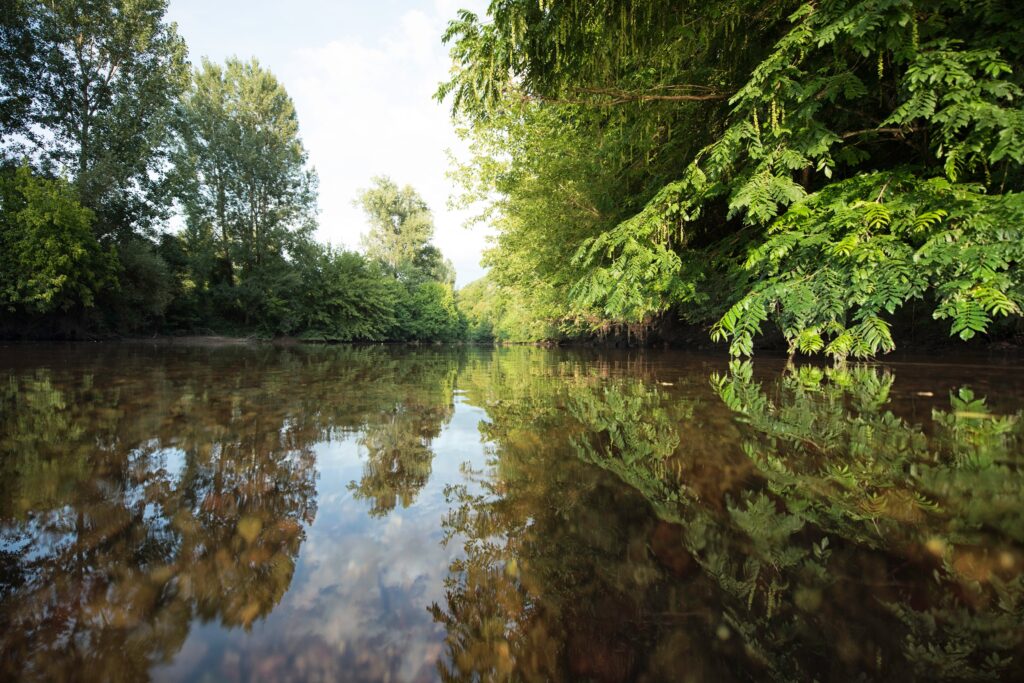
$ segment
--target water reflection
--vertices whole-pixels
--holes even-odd
[[[1020,680],[1024,616],[1020,527],[1022,478],[1022,413],[995,414],[968,387],[955,390],[944,403],[930,391],[931,414],[919,423],[897,413],[893,373],[875,368],[828,370],[808,366],[757,380],[749,363],[711,374],[711,395],[696,386],[708,373],[686,373],[664,382],[665,369],[640,365],[582,373],[552,372],[546,395],[537,383],[509,385],[507,399],[491,405],[487,435],[496,443],[482,495],[452,489],[453,511],[445,522],[451,538],[464,539],[465,556],[453,564],[445,603],[434,607],[435,618],[446,626],[449,661],[441,666],[443,680],[708,680],[993,679]]]
[[[434,402],[410,396],[387,407],[372,423],[367,424],[359,439],[359,444],[366,449],[368,456],[363,475],[358,483],[352,482],[351,487],[356,498],[371,502],[370,515],[385,516],[398,505],[406,509],[412,504],[420,490],[429,480],[435,455],[431,447],[433,441],[449,421],[454,411],[452,399],[455,375],[454,371],[439,384],[441,395],[427,398],[442,398]]]
[[[1024,372],[1010,368],[931,366],[824,368],[739,364],[673,354],[596,354],[517,349],[499,351],[107,345],[7,350],[0,378],[0,678],[15,680],[678,680],[1019,679],[1024,677],[1024,447]]]
[[[15,369],[0,387],[0,521],[0,566],[2,678],[70,681],[83,675],[100,681],[144,678],[153,664],[170,661],[182,647],[193,623],[216,622],[221,628],[248,628],[271,612],[290,587],[301,545],[317,513],[317,460],[313,445],[351,433],[372,444],[376,434],[389,433],[395,413],[415,413],[417,433],[436,433],[451,408],[451,377],[458,358],[395,357],[364,349],[326,355],[243,349],[145,351],[121,348],[107,356],[84,358],[81,350],[71,350],[74,368],[64,368],[60,354],[49,359],[62,365]],[[426,476],[380,483],[398,487],[407,502],[426,481],[431,455],[427,450]],[[362,489],[384,502],[382,488],[364,478]],[[370,471],[380,450],[371,445]]]

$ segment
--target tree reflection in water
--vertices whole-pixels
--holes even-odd
[[[366,450],[368,458],[361,481],[349,484],[356,498],[371,501],[370,515],[385,516],[399,504],[404,508],[410,507],[420,490],[429,480],[435,455],[431,448],[431,444],[451,418],[454,408],[452,400],[456,375],[454,366],[449,373],[431,379],[438,382],[412,395],[405,394],[401,401],[386,407],[382,414],[366,425],[359,437],[359,443]]]
[[[221,680],[344,680],[554,681],[1024,679],[1024,475],[1024,422],[1018,373],[986,402],[985,380],[953,382],[949,369],[921,393],[922,373],[868,367],[771,369],[668,354],[605,354],[518,349],[483,352],[362,348],[156,348],[117,345],[17,353],[0,385],[0,680],[193,678],[204,674]],[[452,458],[473,460],[459,471]]]
[[[0,678],[11,680],[144,680],[152,665],[173,659],[196,621],[247,629],[271,612],[290,586],[301,544],[317,512],[317,468],[313,445],[347,433],[364,435],[368,441],[391,428],[390,411],[407,412],[395,395],[404,395],[426,411],[398,429],[436,434],[451,403],[450,385],[457,359],[421,360],[365,349],[325,353],[268,349],[163,349],[157,353],[119,347],[110,355],[87,359],[80,348],[72,351],[74,371],[58,367],[14,368],[0,385],[0,638]],[[424,475],[399,482],[404,501],[412,497],[429,475],[431,453],[427,450]]]
[[[616,374],[551,372],[556,381],[518,381],[480,391],[507,398],[488,404],[491,423],[483,427],[496,448],[479,495],[457,486],[448,492],[455,506],[446,523],[450,538],[463,540],[466,556],[452,565],[445,605],[434,605],[434,617],[447,628],[447,659],[438,666],[443,680],[719,680],[980,679],[1021,680],[1024,637],[1024,559],[1021,552],[1024,437],[1022,414],[996,415],[968,388],[959,389],[922,421],[895,414],[890,399],[894,376],[877,368],[795,368],[762,384],[747,363],[712,376],[710,395],[693,386],[693,375],[666,383],[636,367]]]

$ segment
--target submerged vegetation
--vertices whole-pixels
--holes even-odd
[[[508,319],[504,302],[516,302],[519,317],[547,322],[570,336],[618,329],[667,336],[679,321],[706,330],[740,356],[750,355],[759,336],[777,328],[790,352],[823,353],[838,359],[870,356],[893,349],[900,334],[919,327],[929,336],[1019,335],[1024,286],[1021,276],[1024,163],[1024,47],[1024,11],[1018,1],[876,0],[669,2],[665,0],[494,0],[484,18],[462,11],[445,34],[458,68],[436,95],[450,103],[473,149],[457,172],[467,199],[487,202],[483,215],[500,229],[497,243],[487,256],[495,327]],[[546,335],[543,326],[519,325],[515,336],[527,339]]]

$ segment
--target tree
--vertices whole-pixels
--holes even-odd
[[[395,307],[397,299],[401,296],[401,286],[376,263],[355,252],[341,251],[315,244],[306,245],[298,261],[301,277],[300,293],[295,303],[300,315],[299,330],[301,337],[312,340],[346,342],[355,341],[385,341],[396,326]]]
[[[548,322],[558,316],[549,309],[544,311],[545,299],[542,292],[535,291],[525,294],[510,286],[499,286],[493,277],[489,274],[460,289],[457,293],[457,306],[460,313],[466,320],[468,340],[479,343],[504,342],[535,342],[554,339],[561,337],[556,327]]]
[[[168,300],[170,284],[165,265],[149,243],[152,230],[167,217],[170,204],[166,183],[172,106],[187,82],[186,48],[173,26],[165,21],[166,0],[13,0],[0,9],[0,148],[7,157],[27,159],[42,177],[68,177],[77,197],[77,203],[90,210],[89,227],[102,246],[115,248],[116,278],[98,277],[101,289],[87,287],[88,295],[78,296],[80,303],[96,304],[101,315],[92,317],[92,323],[131,330],[161,317]],[[58,250],[57,243],[37,243],[32,246],[44,250],[31,257],[40,263],[64,262],[77,257]],[[53,314],[53,322],[74,307],[65,300],[60,306],[42,312]]]
[[[391,339],[407,341],[441,341],[450,342],[462,339],[465,334],[465,323],[456,306],[454,294],[451,285],[431,280],[416,283],[405,283],[396,306],[396,326],[391,335]]]
[[[1024,51],[1017,36],[1024,26],[1019,3],[1003,1],[969,4],[940,0],[835,0],[820,3],[719,1],[674,3],[663,0],[536,3],[525,0],[492,2],[487,20],[464,11],[448,27],[456,68],[437,96],[450,99],[473,144],[473,155],[461,173],[471,197],[493,197],[490,212],[501,232],[490,258],[498,286],[549,292],[565,327],[600,332],[614,326],[645,329],[676,318],[708,327],[738,355],[751,354],[755,338],[769,321],[780,329],[792,352],[825,352],[837,358],[871,355],[894,348],[892,328],[909,301],[923,298],[937,319],[950,319],[952,333],[965,339],[991,329],[996,317],[1019,316],[1024,305],[1024,282],[1019,277],[1021,204],[1024,175],[1024,120],[1020,105],[1024,74]]]
[[[6,145],[11,136],[25,133],[28,128],[33,100],[32,88],[38,77],[39,64],[35,54],[35,39],[30,18],[30,0],[11,0],[0,7],[0,140]]]
[[[400,189],[389,177],[381,176],[373,178],[373,186],[361,193],[357,203],[364,209],[371,226],[370,232],[362,238],[368,257],[381,265],[399,284],[394,306],[395,325],[389,333],[389,339],[404,341],[454,341],[464,337],[465,323],[456,307],[454,295],[454,269],[438,248],[430,243],[434,229],[432,215],[426,203],[410,185]]]
[[[116,256],[102,249],[91,232],[93,213],[79,204],[74,190],[65,180],[38,178],[24,165],[19,168],[0,172],[0,307],[10,312],[42,314],[92,307],[98,291],[114,282],[117,265]]]
[[[433,217],[426,203],[410,185],[401,188],[385,175],[373,178],[373,186],[363,191],[357,202],[364,210],[370,223],[371,230],[362,240],[369,257],[377,260],[384,264],[390,272],[401,279],[431,279],[451,284],[454,280],[454,273],[451,265],[430,242],[434,233]]]
[[[230,265],[239,267],[243,276],[284,255],[312,231],[316,202],[316,174],[307,164],[308,156],[301,140],[294,103],[276,77],[253,60],[246,62],[230,58],[223,68],[204,60],[202,68],[196,71],[193,86],[182,102],[183,137],[176,159],[184,173],[193,179],[182,194],[190,229],[214,234]]]
[[[72,177],[82,202],[97,214],[94,229],[98,237],[115,235],[121,238],[150,228],[156,220],[164,217],[168,203],[163,182],[171,130],[170,119],[173,103],[187,82],[186,47],[173,26],[165,21],[166,0],[26,0],[23,4],[34,44],[34,59],[39,66],[32,92],[30,135],[40,164],[58,168]]]
[[[302,143],[294,104],[279,81],[256,61],[229,59],[224,67],[205,61],[195,74],[193,85],[182,100],[179,115],[180,141],[174,155],[180,197],[187,220],[186,239],[192,255],[195,283],[202,289],[212,286],[240,287],[239,292],[229,295],[247,319],[267,304],[288,277],[287,259],[307,241],[314,227],[317,179]],[[237,296],[247,296],[245,305]]]

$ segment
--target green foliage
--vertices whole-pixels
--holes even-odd
[[[171,198],[167,187],[172,108],[188,80],[185,45],[164,17],[166,2],[158,0],[95,2],[21,0],[5,5],[0,22],[0,49],[4,56],[0,146],[7,155],[28,158],[43,177],[59,173],[70,178],[76,201],[91,211],[85,222],[90,235],[79,234],[71,243],[57,241],[37,245],[39,262],[28,272],[55,281],[64,275],[48,273],[47,268],[60,270],[77,261],[93,271],[80,286],[69,272],[65,287],[79,291],[59,305],[38,305],[35,311],[59,328],[62,320],[99,329],[139,330],[157,324],[171,295],[173,281],[150,239],[154,227],[167,218]],[[87,318],[71,311],[83,305],[96,307]]]
[[[323,247],[310,241],[315,205],[316,175],[307,165],[293,103],[279,82],[256,63],[230,60],[224,68],[205,61],[181,107],[181,143],[175,155],[182,199],[188,221],[182,239],[192,312],[183,314],[192,326],[198,318],[212,327],[234,326],[271,335],[296,335],[304,339],[337,342],[364,341],[456,341],[463,336],[461,321],[454,307],[452,267],[429,241],[433,233],[432,217],[425,203],[411,187],[401,189],[383,176],[359,198],[369,217],[372,229],[366,240],[367,256]],[[204,298],[213,303],[202,311]]]
[[[751,272],[752,288],[718,321],[713,334],[732,341],[732,353],[748,355],[764,321],[775,320],[784,333],[792,351],[825,352],[837,358],[871,356],[894,347],[887,318],[910,300],[927,296],[934,301],[936,318],[952,320],[951,332],[966,340],[985,331],[994,316],[1019,315],[1024,301],[1024,283],[1016,266],[1024,256],[1024,236],[1019,228],[1024,220],[1024,201],[1021,194],[987,195],[980,187],[955,184],[941,177],[923,180],[905,172],[867,174],[835,183],[797,203],[769,227],[766,239],[749,253],[745,268]]]
[[[120,245],[117,253],[120,265],[118,290],[110,293],[104,303],[114,318],[112,322],[115,329],[131,332],[137,332],[152,329],[163,321],[164,315],[174,295],[174,280],[167,263],[149,240],[134,239]]]
[[[242,282],[262,268],[275,267],[312,232],[316,200],[316,175],[307,165],[307,155],[300,138],[294,104],[279,81],[257,62],[229,59],[224,67],[204,61],[180,107],[180,143],[175,155],[176,173],[187,220],[187,238],[195,250],[214,248],[214,254],[199,260],[208,270],[196,273],[197,283],[215,280],[215,264],[222,263],[226,283]]]
[[[474,145],[469,164],[457,173],[474,199],[496,194],[489,212],[500,232],[492,259],[502,284],[550,286],[562,317],[597,331],[615,325],[650,326],[670,316],[710,325],[714,338],[729,341],[734,355],[749,355],[766,322],[779,326],[792,351],[863,358],[894,349],[892,321],[909,300],[924,299],[962,340],[990,331],[992,319],[1021,313],[1019,192],[1024,188],[1024,53],[1018,39],[1024,15],[1014,2],[961,3],[943,0],[834,0],[822,3],[759,3],[755,13],[742,3],[574,2],[543,4],[511,0],[490,5],[488,21],[464,12],[448,28],[456,69],[437,95],[450,98]]]
[[[363,236],[363,244],[369,257],[380,262],[394,276],[403,280],[417,281],[425,279],[454,284],[454,271],[450,262],[444,259],[439,250],[429,243],[434,233],[433,217],[426,203],[410,185],[400,189],[389,177],[380,176],[373,179],[373,186],[361,192],[358,202],[365,212],[370,224],[370,232]]]
[[[223,66],[204,59],[194,72],[188,67],[185,45],[166,16],[167,0],[13,0],[0,7],[0,156],[25,160],[35,171],[4,172],[0,266],[0,306],[20,315],[3,333],[16,335],[169,332],[287,335],[326,341],[460,341],[465,324],[455,308],[452,266],[432,243],[433,223],[429,208],[412,188],[400,189],[384,177],[360,198],[372,221],[368,258],[315,245],[311,238],[316,226],[317,177],[301,139],[294,103],[281,83],[255,60],[228,59]],[[184,230],[155,236],[156,229],[168,227],[172,205],[184,219]],[[41,180],[59,175],[70,182]]]
[[[0,7],[0,140],[5,140],[10,134],[23,134],[29,126],[32,103],[32,89],[38,76],[38,65],[34,57],[34,37],[29,16],[31,4],[29,0],[11,0]]]
[[[460,317],[456,308],[454,291],[450,284],[434,281],[422,282],[402,285],[396,307],[396,325],[390,337],[395,340],[428,342],[433,341],[451,342],[461,340],[465,334],[464,320]]]
[[[304,339],[345,342],[352,341],[384,341],[395,325],[395,306],[398,290],[394,283],[373,264],[360,255],[352,252],[334,250],[328,247],[310,246],[300,262],[301,284],[298,305],[300,311],[299,328]]]
[[[453,290],[449,284],[434,281],[406,282],[395,279],[383,265],[360,254],[309,243],[301,247],[294,264],[280,269],[274,279],[252,278],[231,289],[235,296],[249,296],[249,310],[254,314],[264,310],[263,318],[252,320],[270,334],[294,334],[305,340],[335,342],[376,341],[454,342],[462,339],[465,332],[463,321],[455,307]]]
[[[99,237],[114,235],[124,240],[165,218],[170,199],[165,182],[173,104],[188,80],[185,46],[172,24],[165,20],[167,0],[110,0],[86,3],[79,0],[19,0],[18,33],[26,37],[24,58],[19,91],[21,101],[27,102],[27,119],[20,138],[3,140],[36,160],[43,168],[57,168],[72,178],[81,202],[96,214],[93,230]]]
[[[91,232],[93,213],[79,204],[75,190],[62,179],[52,180],[36,176],[26,166],[0,171],[0,305],[9,312],[40,314],[69,311],[93,306],[99,291],[113,284],[118,261],[115,255],[102,249]]]
[[[361,193],[358,202],[366,213],[371,229],[363,238],[368,258],[376,264],[383,276],[391,280],[387,285],[393,301],[393,325],[386,333],[388,339],[402,341],[455,341],[464,338],[465,322],[456,309],[454,290],[454,271],[452,265],[430,241],[434,232],[433,218],[426,203],[411,186],[400,188],[388,178],[381,176],[373,179],[373,186]]]
[[[526,295],[511,287],[500,287],[489,274],[465,286],[457,292],[457,308],[467,323],[467,340],[479,343],[524,343],[550,340],[559,338],[561,334],[556,327],[547,320],[541,309],[543,305],[536,294]]]

